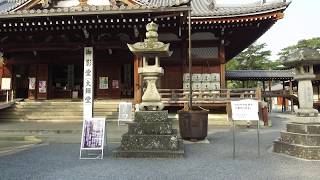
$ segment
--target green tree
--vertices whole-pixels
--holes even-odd
[[[269,50],[265,50],[266,45],[267,44],[264,43],[260,44],[253,44],[239,54],[227,63],[226,68],[228,70],[256,70],[254,69],[260,70],[265,69],[269,69],[272,63],[269,59],[271,55],[271,51]]]
[[[251,45],[231,60],[226,64],[226,70],[266,70],[271,68],[273,69],[277,66],[281,64],[281,62],[273,62],[269,60],[270,55],[271,57],[271,51],[269,50],[265,50],[266,46],[265,42],[260,44],[253,44]],[[228,82],[228,87],[231,88],[239,88],[243,86],[242,82],[238,81],[230,81],[232,82]],[[249,81],[246,83],[248,87],[255,87],[257,86],[257,82],[255,81]]]
[[[316,38],[306,39],[305,39],[298,41],[298,43],[294,45],[292,45],[282,49],[278,54],[280,57],[280,59],[284,59],[286,57],[292,52],[300,48],[306,47],[315,48],[320,48],[320,37],[314,37]]]

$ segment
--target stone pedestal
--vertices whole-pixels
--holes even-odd
[[[281,153],[300,158],[311,160],[320,160],[320,123],[288,123],[287,126],[286,132],[281,132],[281,136],[278,140],[274,141],[273,151],[277,153]]]
[[[184,153],[183,143],[179,139],[177,134],[177,130],[172,128],[172,120],[168,118],[168,111],[139,111],[135,113],[135,121],[128,124],[128,132],[122,136],[121,145],[119,148],[114,151],[113,156],[119,158],[172,158],[178,158],[183,157]]]

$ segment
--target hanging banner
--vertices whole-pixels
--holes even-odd
[[[11,88],[11,78],[2,78],[1,81],[1,90],[10,90]]]
[[[108,89],[108,77],[99,77],[99,89]]]
[[[93,69],[93,48],[91,47],[85,47],[84,50],[84,68],[83,87],[83,117],[85,119],[83,120],[92,118],[93,114]]]
[[[105,136],[105,118],[88,118],[90,119],[85,119],[83,123],[82,134],[80,152],[80,159],[98,159],[96,158],[102,159],[103,157],[103,152]]]
[[[29,90],[35,90],[36,80],[36,78],[34,77],[29,77]]]
[[[38,84],[39,93],[46,93],[47,86],[46,85],[46,81],[39,81]]]
[[[245,100],[235,101],[231,101],[232,115],[232,119],[235,120],[240,120],[249,121],[247,120],[259,121],[258,108],[258,101],[256,100],[247,99]]]

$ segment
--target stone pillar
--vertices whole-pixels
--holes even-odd
[[[315,76],[313,73],[313,66],[312,64],[310,65],[301,65],[297,67],[296,68],[296,74],[295,78],[298,82],[298,92],[299,108],[296,112],[297,117],[315,117],[318,115],[318,111],[315,109],[313,109],[313,89],[311,80],[315,78]],[[306,119],[306,120],[310,121],[307,119]]]

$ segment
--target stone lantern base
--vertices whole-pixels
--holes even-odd
[[[320,122],[318,117],[306,117],[302,119],[308,118],[315,122],[303,123],[296,122],[288,123],[286,127],[286,131],[281,132],[281,137],[275,141],[274,140],[273,151],[277,153],[281,153],[300,158],[311,160],[320,160]],[[302,118],[301,116],[297,119]]]
[[[123,135],[121,141],[121,146],[113,152],[113,156],[117,158],[178,158],[183,157],[184,153],[184,149],[182,141],[178,137],[177,130],[172,128],[172,119],[168,119],[168,111],[139,111],[135,113],[135,118],[134,122],[128,124],[128,132]]]

